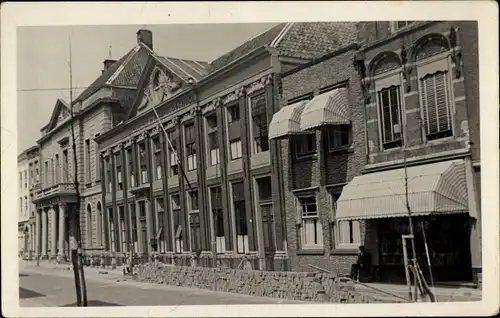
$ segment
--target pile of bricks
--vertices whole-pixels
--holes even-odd
[[[356,292],[352,283],[341,282],[336,275],[323,273],[303,272],[279,272],[248,270],[241,270],[225,268],[181,267],[158,263],[139,264],[135,269],[135,277],[136,281],[204,289],[215,291],[229,292],[247,295],[324,303],[358,303],[375,302],[366,296]]]

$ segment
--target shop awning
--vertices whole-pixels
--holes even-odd
[[[456,160],[416,166],[407,168],[408,182],[408,199],[412,215],[463,213],[468,211],[468,201],[464,161]],[[406,207],[405,176],[404,168],[397,169],[358,176],[345,186],[337,203],[336,220],[372,219],[376,218],[408,216],[408,211]]]
[[[348,90],[345,88],[340,88],[316,96],[308,103],[302,113],[300,124],[301,129],[304,130],[314,129],[321,126],[328,125],[336,125],[349,124],[350,122],[348,95]]]
[[[269,139],[275,139],[284,137],[289,135],[296,134],[301,132],[300,125],[302,112],[308,101],[301,101],[284,107],[274,114],[269,127]]]

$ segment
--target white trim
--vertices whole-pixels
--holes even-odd
[[[294,23],[292,22],[288,22],[279,33],[273,40],[270,44],[270,47],[277,47],[279,43],[286,34],[291,27]],[[261,35],[262,33],[258,34]],[[250,41],[249,39],[247,42]],[[268,32],[270,30],[269,28]]]
[[[184,60],[180,59],[178,59],[179,61],[180,62],[196,73],[202,76],[204,75],[203,73],[194,68],[190,65]]]
[[[465,96],[458,96],[460,97],[455,97],[454,100],[454,102],[464,101],[466,98]]]

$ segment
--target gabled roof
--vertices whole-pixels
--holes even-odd
[[[67,103],[63,100],[59,98],[58,98],[52,112],[51,117],[47,125],[43,127],[42,126],[42,130],[46,128],[49,130],[54,127],[57,122],[58,116],[61,110],[61,109],[65,109],[69,112],[70,111],[70,107],[68,103]]]
[[[208,74],[208,70],[209,65],[207,62],[195,61],[188,60],[168,57],[160,56],[155,56],[156,59],[176,75],[183,80],[186,81],[191,77],[196,80],[198,80]]]
[[[258,48],[264,46],[275,47],[278,51],[280,56],[290,57],[310,60],[318,57],[340,48],[356,42],[357,38],[357,34],[355,22],[292,22],[288,23],[281,23],[264,32],[211,62],[210,65],[210,72],[217,70]]]
[[[106,70],[87,88],[77,97],[75,101],[82,101],[89,97],[104,86],[115,86],[126,87],[134,89],[136,88],[141,74],[146,64],[149,53],[145,46],[141,44],[138,44],[120,59],[114,63]]]

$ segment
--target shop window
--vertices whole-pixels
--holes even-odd
[[[382,135],[382,141],[384,149],[387,149],[402,146],[402,130],[401,109],[400,86],[391,86],[378,91],[378,99],[380,118],[380,123]]]
[[[338,126],[334,126],[329,128],[327,132],[327,137],[328,149],[331,151],[341,148],[348,147],[350,144],[350,137],[351,125],[340,125]]]
[[[268,125],[267,116],[266,101],[265,94],[261,94],[252,98],[251,99],[251,110],[252,132],[254,147],[254,153],[257,153],[269,150]]]
[[[428,140],[433,140],[452,136],[452,112],[451,107],[449,85],[449,79],[448,72],[442,71],[438,71],[432,74],[428,74],[421,78],[419,87],[421,99],[424,120],[425,132]]]
[[[355,220],[348,220],[344,221],[338,221],[336,227],[338,235],[337,236],[337,245],[336,243],[337,248],[342,249],[340,248],[357,249],[361,245],[360,230],[360,225],[359,221]]]
[[[299,158],[304,157],[311,156],[315,154],[317,150],[316,141],[316,134],[314,133],[309,133],[305,134],[299,135],[293,138],[295,145],[296,153],[296,157]]]
[[[323,234],[321,222],[320,222],[317,208],[316,197],[314,196],[308,196],[306,197],[301,197],[297,199],[298,201],[297,208],[298,206],[297,216],[300,229],[300,240],[302,249],[323,249]]]
[[[191,171],[196,169],[196,130],[194,124],[190,124],[185,126],[185,147],[187,163],[187,171]]]

